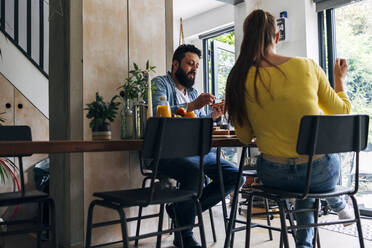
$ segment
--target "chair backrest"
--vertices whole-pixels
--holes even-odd
[[[31,130],[29,126],[0,126],[0,141],[32,141]],[[25,194],[24,179],[23,164],[22,157],[26,156],[30,156],[33,154],[20,154],[22,155],[17,155],[19,164],[20,177],[21,181],[21,192],[23,195]],[[6,155],[1,154],[1,150],[0,152],[0,157],[4,157]]]
[[[368,115],[310,115],[308,116],[304,116],[301,120],[298,137],[297,146],[297,153],[307,155],[309,156],[305,186],[302,198],[306,198],[309,192],[311,181],[312,156],[316,154],[324,154],[348,152],[356,152],[356,157],[354,194],[358,191],[359,177],[359,152],[365,149],[368,143],[369,117]]]
[[[301,120],[299,131],[297,146],[297,153],[310,155],[317,154],[339,153],[343,152],[360,151],[365,149],[367,145],[369,119],[368,115],[314,115],[312,116],[304,116]]]
[[[30,141],[32,140],[31,131],[30,127],[28,126],[0,126],[0,141]]]
[[[200,155],[205,155],[210,151],[211,145],[212,119],[208,118],[151,118],[147,121],[142,154],[142,159],[167,159]]]
[[[166,159],[179,158],[193,156],[200,156],[199,185],[197,195],[197,197],[200,197],[202,192],[204,177],[203,166],[203,157],[211,150],[212,122],[212,118],[151,118],[147,121],[142,154],[142,159],[152,161],[151,170],[151,182],[150,186],[151,190],[146,205],[151,203],[155,193],[156,187],[155,181],[158,179],[158,167],[160,159]]]

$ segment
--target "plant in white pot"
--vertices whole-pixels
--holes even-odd
[[[120,104],[120,102],[115,102],[115,100],[118,96],[117,95],[112,98],[110,102],[104,102],[102,95],[101,97],[97,91],[95,101],[91,102],[92,103],[87,104],[87,108],[84,109],[89,111],[86,116],[88,119],[92,119],[89,125],[92,130],[92,138],[95,140],[104,140],[111,139],[111,131],[110,122],[113,122],[116,116],[118,111],[118,107]]]

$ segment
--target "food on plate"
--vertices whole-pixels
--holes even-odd
[[[225,105],[225,101],[223,99],[221,102],[212,104],[211,106],[212,108],[216,108],[219,107],[217,108],[224,106]]]
[[[217,130],[213,130],[212,133],[214,135],[229,135],[230,133],[230,131],[226,129],[215,129]]]
[[[176,111],[176,115],[184,116],[187,112],[186,109],[181,107],[182,108],[178,108]]]
[[[196,118],[197,117],[195,113],[193,112],[186,112],[183,117],[190,118]]]
[[[183,117],[190,118],[195,118],[197,117],[195,113],[193,112],[187,112],[186,109],[181,107],[182,108],[178,108],[173,116],[175,118],[179,118]]]

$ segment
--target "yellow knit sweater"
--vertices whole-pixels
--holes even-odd
[[[235,125],[236,132],[239,139],[243,142],[248,144],[254,136],[259,150],[263,153],[286,158],[300,156],[296,152],[296,148],[299,124],[301,119],[304,115],[333,114],[348,114],[350,111],[350,102],[347,96],[344,92],[340,92],[336,93],[331,87],[324,72],[313,60],[304,58],[293,58],[278,66],[281,71],[274,67],[259,68],[262,80],[257,77],[257,88],[259,101],[262,106],[258,105],[254,97],[254,77],[256,69],[253,67],[249,70],[246,82],[246,99],[247,113],[241,113],[248,116],[249,121],[245,121],[244,125],[241,126]],[[270,91],[270,93],[263,87],[262,81]]]

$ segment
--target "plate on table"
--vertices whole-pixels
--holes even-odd
[[[212,134],[212,138],[235,138],[238,137],[234,134]]]

